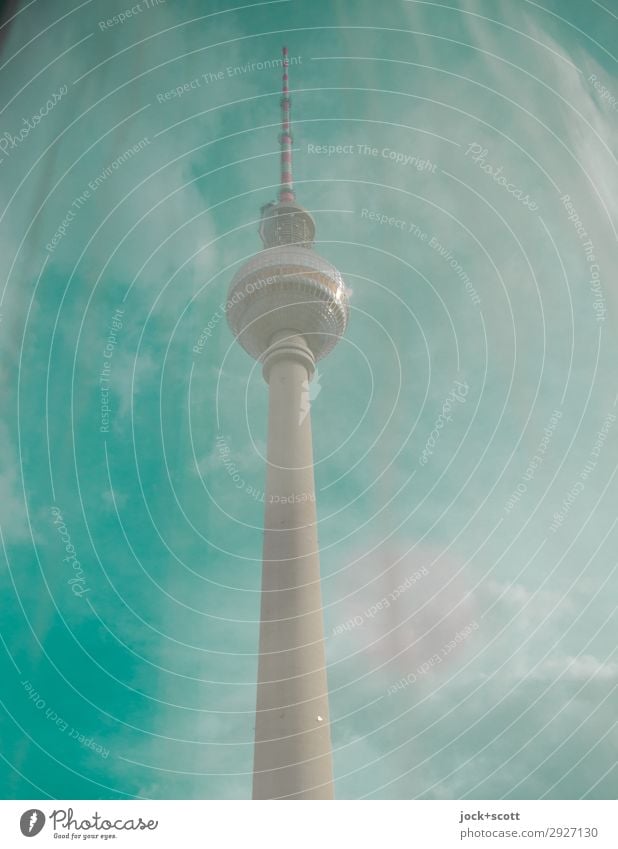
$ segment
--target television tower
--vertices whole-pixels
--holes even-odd
[[[253,783],[253,799],[330,799],[334,798],[316,513],[309,390],[316,362],[331,351],[345,331],[349,312],[347,290],[338,270],[313,250],[315,223],[309,212],[296,203],[292,174],[292,147],[288,51],[284,46],[281,106],[281,182],[278,201],[263,206],[259,233],[265,248],[242,266],[232,280],[228,299],[227,320],[240,345],[263,365],[263,375],[269,387],[269,401],[261,608]]]

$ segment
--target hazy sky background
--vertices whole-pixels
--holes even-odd
[[[0,787],[7,798],[248,798],[251,786],[267,397],[259,367],[233,341],[221,307],[237,265],[259,250],[258,209],[277,193],[280,71],[269,64],[290,46],[297,197],[317,219],[317,250],[339,267],[352,291],[350,331],[322,364],[312,407],[336,789],[338,798],[616,798],[618,405],[616,264],[618,187],[616,177],[618,7],[614,0],[408,1],[277,0],[228,8],[223,2],[34,2],[15,4],[0,32],[0,346],[1,714]],[[101,374],[111,413],[104,417]]]

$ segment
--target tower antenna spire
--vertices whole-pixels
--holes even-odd
[[[281,110],[281,134],[280,138],[281,154],[281,184],[279,194],[279,202],[294,202],[295,196],[293,187],[292,166],[291,105],[291,100],[289,92],[289,66],[288,49],[285,45],[282,49],[283,68]]]
[[[280,245],[298,245],[309,248],[313,246],[315,235],[315,223],[310,213],[297,203],[293,185],[292,164],[291,100],[289,86],[289,62],[288,49],[285,45],[282,49],[282,64],[283,70],[281,100],[280,165],[280,183],[277,202],[270,202],[262,206],[259,233],[265,248],[269,248]]]

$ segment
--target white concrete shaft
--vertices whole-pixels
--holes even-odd
[[[260,635],[253,788],[253,799],[334,799],[321,593],[310,414],[308,410],[308,382],[313,375],[314,359],[303,337],[289,331],[276,334],[265,358],[264,374],[269,383],[268,463],[266,493]]]

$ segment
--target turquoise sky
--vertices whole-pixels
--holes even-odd
[[[223,2],[81,2],[34,0],[0,28],[0,292],[0,461],[1,599],[0,787],[5,798],[249,798],[251,785],[267,396],[259,368],[233,341],[221,306],[237,265],[259,250],[258,209],[277,193],[280,71],[271,67],[285,42],[291,51],[296,194],[317,220],[317,250],[341,270],[352,293],[350,331],[320,367],[312,407],[336,789],[338,798],[616,798],[618,545],[617,200],[616,160],[618,7],[610,0],[453,1],[283,0],[226,7]]]

